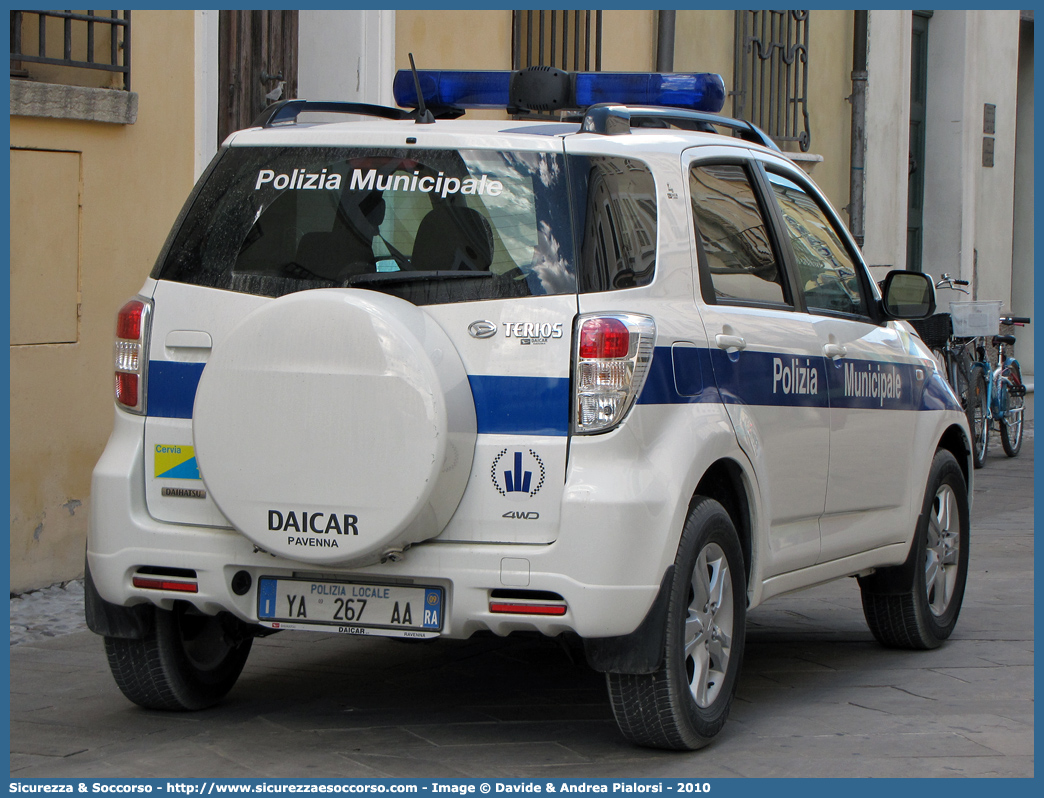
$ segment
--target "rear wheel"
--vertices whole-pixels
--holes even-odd
[[[623,736],[635,743],[650,747],[691,751],[707,745],[725,724],[734,694],[742,659],[745,633],[746,588],[745,571],[736,529],[724,507],[710,498],[699,498],[687,519],[677,554],[667,617],[664,658],[658,671],[650,674],[607,674],[607,683],[614,714]]]
[[[1013,362],[1002,373],[999,401],[1001,411],[999,422],[1002,446],[1007,456],[1014,457],[1020,452],[1023,436],[1023,421],[1025,388],[1022,382],[1020,367]]]
[[[236,682],[246,662],[253,640],[240,622],[230,616],[210,616],[198,614],[185,603],[179,601],[172,612],[155,608],[152,628],[143,639],[105,638],[105,649],[113,676],[120,689],[129,700],[147,709],[170,710],[198,710],[214,705],[226,695]]]
[[[986,379],[981,369],[975,369],[968,395],[967,413],[970,427],[973,437],[973,460],[975,468],[983,468],[987,454],[990,423],[987,404],[987,388]]]
[[[964,475],[952,453],[940,449],[933,460],[923,505],[910,557],[904,565],[880,570],[872,576],[859,578],[864,612],[869,628],[880,643],[893,648],[934,649],[952,634],[961,608],[967,575],[969,548],[969,505]]]

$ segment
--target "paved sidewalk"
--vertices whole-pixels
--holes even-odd
[[[110,678],[100,637],[76,629],[81,622],[76,583],[12,600],[11,771],[14,777],[266,777],[570,777],[897,776],[1033,776],[1033,434],[1018,459],[1008,460],[997,443],[976,480],[970,577],[962,614],[953,639],[934,652],[898,652],[879,648],[864,625],[856,583],[846,580],[770,601],[750,614],[746,660],[731,718],[717,741],[705,751],[681,754],[636,749],[618,738],[600,676],[587,668],[577,642],[520,637],[410,642],[292,633],[257,640],[241,680],[223,705],[192,715],[145,712],[126,702]]]

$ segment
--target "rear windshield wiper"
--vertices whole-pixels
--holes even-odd
[[[435,281],[449,279],[458,279],[491,278],[495,275],[487,271],[403,271],[381,272],[354,275],[344,282],[345,287],[373,284],[401,283],[423,281]]]

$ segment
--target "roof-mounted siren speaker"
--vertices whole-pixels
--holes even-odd
[[[509,100],[511,108],[542,112],[553,112],[562,109],[575,107],[573,102],[572,75],[564,70],[549,66],[530,66],[513,74],[510,87]]]

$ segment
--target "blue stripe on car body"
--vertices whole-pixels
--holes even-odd
[[[839,366],[821,357],[801,357],[760,352],[743,352],[736,360],[720,349],[689,346],[657,347],[638,405],[660,405],[723,402],[729,404],[895,410],[961,410],[938,372],[908,363],[844,360]],[[570,379],[564,378],[488,375],[469,376],[476,412],[478,434],[565,436],[569,432]],[[152,360],[149,365],[148,416],[191,419],[196,389],[205,364]],[[897,399],[880,390],[882,373],[902,381]],[[809,387],[810,369],[817,369],[815,392]],[[919,381],[914,374],[919,368],[926,375]],[[877,385],[868,395],[860,388]],[[784,378],[783,371],[789,369],[790,376]]]

